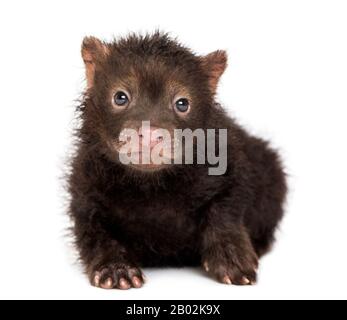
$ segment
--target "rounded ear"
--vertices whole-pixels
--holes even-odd
[[[87,85],[89,89],[93,85],[94,79],[95,70],[97,62],[99,62],[103,60],[107,57],[109,53],[109,49],[107,44],[94,37],[85,37],[83,41],[81,50],[82,58],[85,64],[86,72]]]
[[[200,58],[202,66],[207,73],[209,77],[209,85],[212,92],[215,93],[218,85],[219,80],[221,76],[224,72],[227,66],[227,55],[226,51],[222,50],[218,50]]]

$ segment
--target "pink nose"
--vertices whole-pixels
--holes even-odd
[[[140,127],[138,132],[140,140],[140,144],[144,146],[152,148],[156,145],[163,140],[163,133],[162,133],[160,128],[151,126],[149,127]]]

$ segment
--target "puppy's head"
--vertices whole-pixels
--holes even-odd
[[[85,38],[82,45],[82,56],[85,64],[87,81],[86,102],[83,116],[86,130],[113,161],[124,162],[120,160],[132,153],[132,160],[137,159],[128,163],[131,167],[140,170],[152,171],[165,168],[169,162],[156,163],[151,157],[146,160],[144,154],[144,150],[155,151],[166,160],[175,157],[173,150],[176,142],[174,133],[175,129],[191,129],[206,128],[209,119],[218,111],[214,106],[214,97],[219,79],[226,67],[227,59],[225,51],[216,51],[206,56],[198,56],[164,34],[156,33],[148,36],[132,36],[110,43],[103,42],[93,37]]]

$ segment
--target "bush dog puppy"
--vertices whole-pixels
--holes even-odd
[[[255,283],[259,258],[268,251],[274,240],[274,233],[283,215],[283,205],[286,193],[285,175],[279,157],[266,141],[250,135],[231,118],[215,100],[218,82],[227,65],[227,57],[225,51],[216,51],[204,56],[197,55],[165,34],[157,32],[149,35],[131,35],[108,44],[93,37],[85,38],[82,45],[82,56],[85,64],[87,87],[77,111],[80,121],[76,134],[77,149],[72,160],[69,178],[70,207],[74,236],[81,260],[92,285],[106,289],[116,288],[120,289],[139,288],[144,284],[144,277],[140,268],[154,266],[202,266],[208,275],[225,284],[246,285]],[[207,136],[207,130],[216,130],[212,143],[219,151],[214,153],[214,161],[196,161],[207,155],[207,151],[197,147],[198,134],[191,139],[191,147],[183,148],[189,142],[181,142],[182,160],[175,162],[176,156],[172,150],[178,139],[170,135],[177,131],[181,133],[186,129]],[[170,150],[160,163],[150,158],[146,162],[144,149],[154,152],[158,145],[162,147],[158,153],[161,157],[165,148]],[[129,128],[135,137],[137,150],[122,149],[130,137],[123,132]],[[193,149],[193,161],[186,162],[187,151]],[[163,140],[172,142],[171,149],[161,145]],[[123,162],[132,153],[137,161]],[[221,160],[224,154],[225,166],[215,160]]]

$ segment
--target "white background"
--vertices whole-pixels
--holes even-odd
[[[0,298],[29,298],[162,299],[175,298],[190,299],[347,298],[347,249],[347,207],[346,203],[347,159],[347,5],[346,1],[247,1],[100,1],[2,1],[0,5],[0,130],[1,142],[0,175]],[[254,133],[269,139],[282,152],[290,178],[290,192],[286,214],[274,250],[262,260],[258,285],[251,287],[237,287],[218,284],[196,269],[180,269],[145,270],[149,281],[143,289],[124,291],[106,291],[90,287],[74,258],[74,251],[65,235],[68,224],[64,211],[65,201],[60,179],[71,141],[70,137],[75,102],[84,87],[84,73],[79,46],[84,35],[93,35],[108,40],[131,31],[152,31],[156,28],[168,31],[201,55],[217,49],[227,49],[229,56],[229,66],[220,84],[219,99],[238,120]]]

